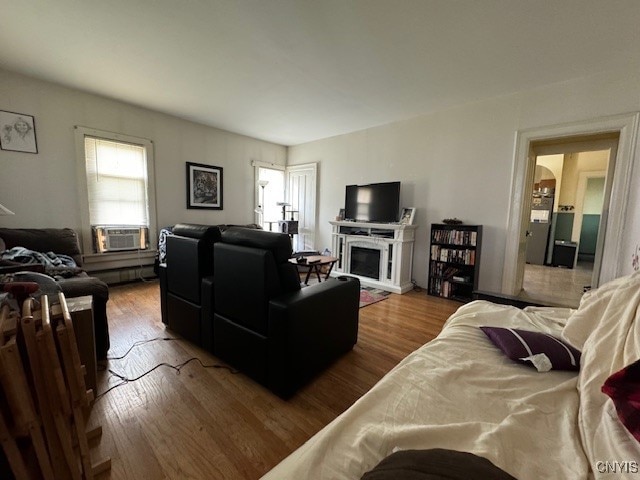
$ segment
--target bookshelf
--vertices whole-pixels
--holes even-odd
[[[460,225],[432,224],[431,228],[428,285],[428,291],[430,295],[448,298],[464,302],[472,301],[472,291],[477,290],[479,271],[482,236],[482,225]]]

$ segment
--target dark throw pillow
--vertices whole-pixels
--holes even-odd
[[[471,479],[494,480],[516,480],[515,478],[502,470],[486,459],[469,453],[443,449],[430,449],[426,450],[409,450],[395,452],[384,459],[374,468],[363,475],[360,480],[467,480]]]
[[[482,326],[480,328],[495,345],[511,360],[533,366],[539,371],[561,370],[578,371],[580,366],[580,352],[570,345],[558,338],[549,334],[518,329]]]
[[[640,360],[639,360],[614,373],[607,379],[602,387],[602,392],[609,396],[613,401],[619,418],[621,422],[634,437],[636,440],[640,441]]]

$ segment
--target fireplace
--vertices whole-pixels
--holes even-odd
[[[380,267],[381,251],[380,249],[351,246],[350,253],[350,264],[349,273],[356,275],[372,278],[378,280],[380,276]]]

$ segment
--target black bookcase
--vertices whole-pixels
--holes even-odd
[[[430,295],[448,298],[464,302],[472,301],[472,291],[477,290],[479,271],[482,236],[482,225],[462,225],[431,224],[428,289]]]

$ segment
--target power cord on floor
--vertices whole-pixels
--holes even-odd
[[[194,361],[198,362],[202,368],[228,369],[230,373],[235,374],[240,372],[229,366],[218,364],[212,364],[208,365],[203,363],[198,357],[192,357],[181,363],[176,365],[163,362],[156,365],[147,371],[134,378],[129,378],[109,368],[103,367],[103,370],[107,370],[113,376],[121,380],[121,382],[110,387],[106,390],[95,397],[96,402],[106,395],[106,394],[115,389],[126,384],[139,380],[159,368],[163,366],[173,369],[179,374],[184,366]],[[174,337],[158,337],[151,339],[143,340],[135,342],[123,355],[116,357],[107,357],[107,360],[119,360],[124,358],[136,347],[148,343],[163,340],[161,341],[182,340]]]
[[[133,343],[129,349],[122,355],[117,357],[106,357],[107,360],[119,360],[124,358],[136,347],[148,343],[161,340],[166,341],[177,340],[181,339],[174,337],[157,337],[150,339],[137,341]]]

